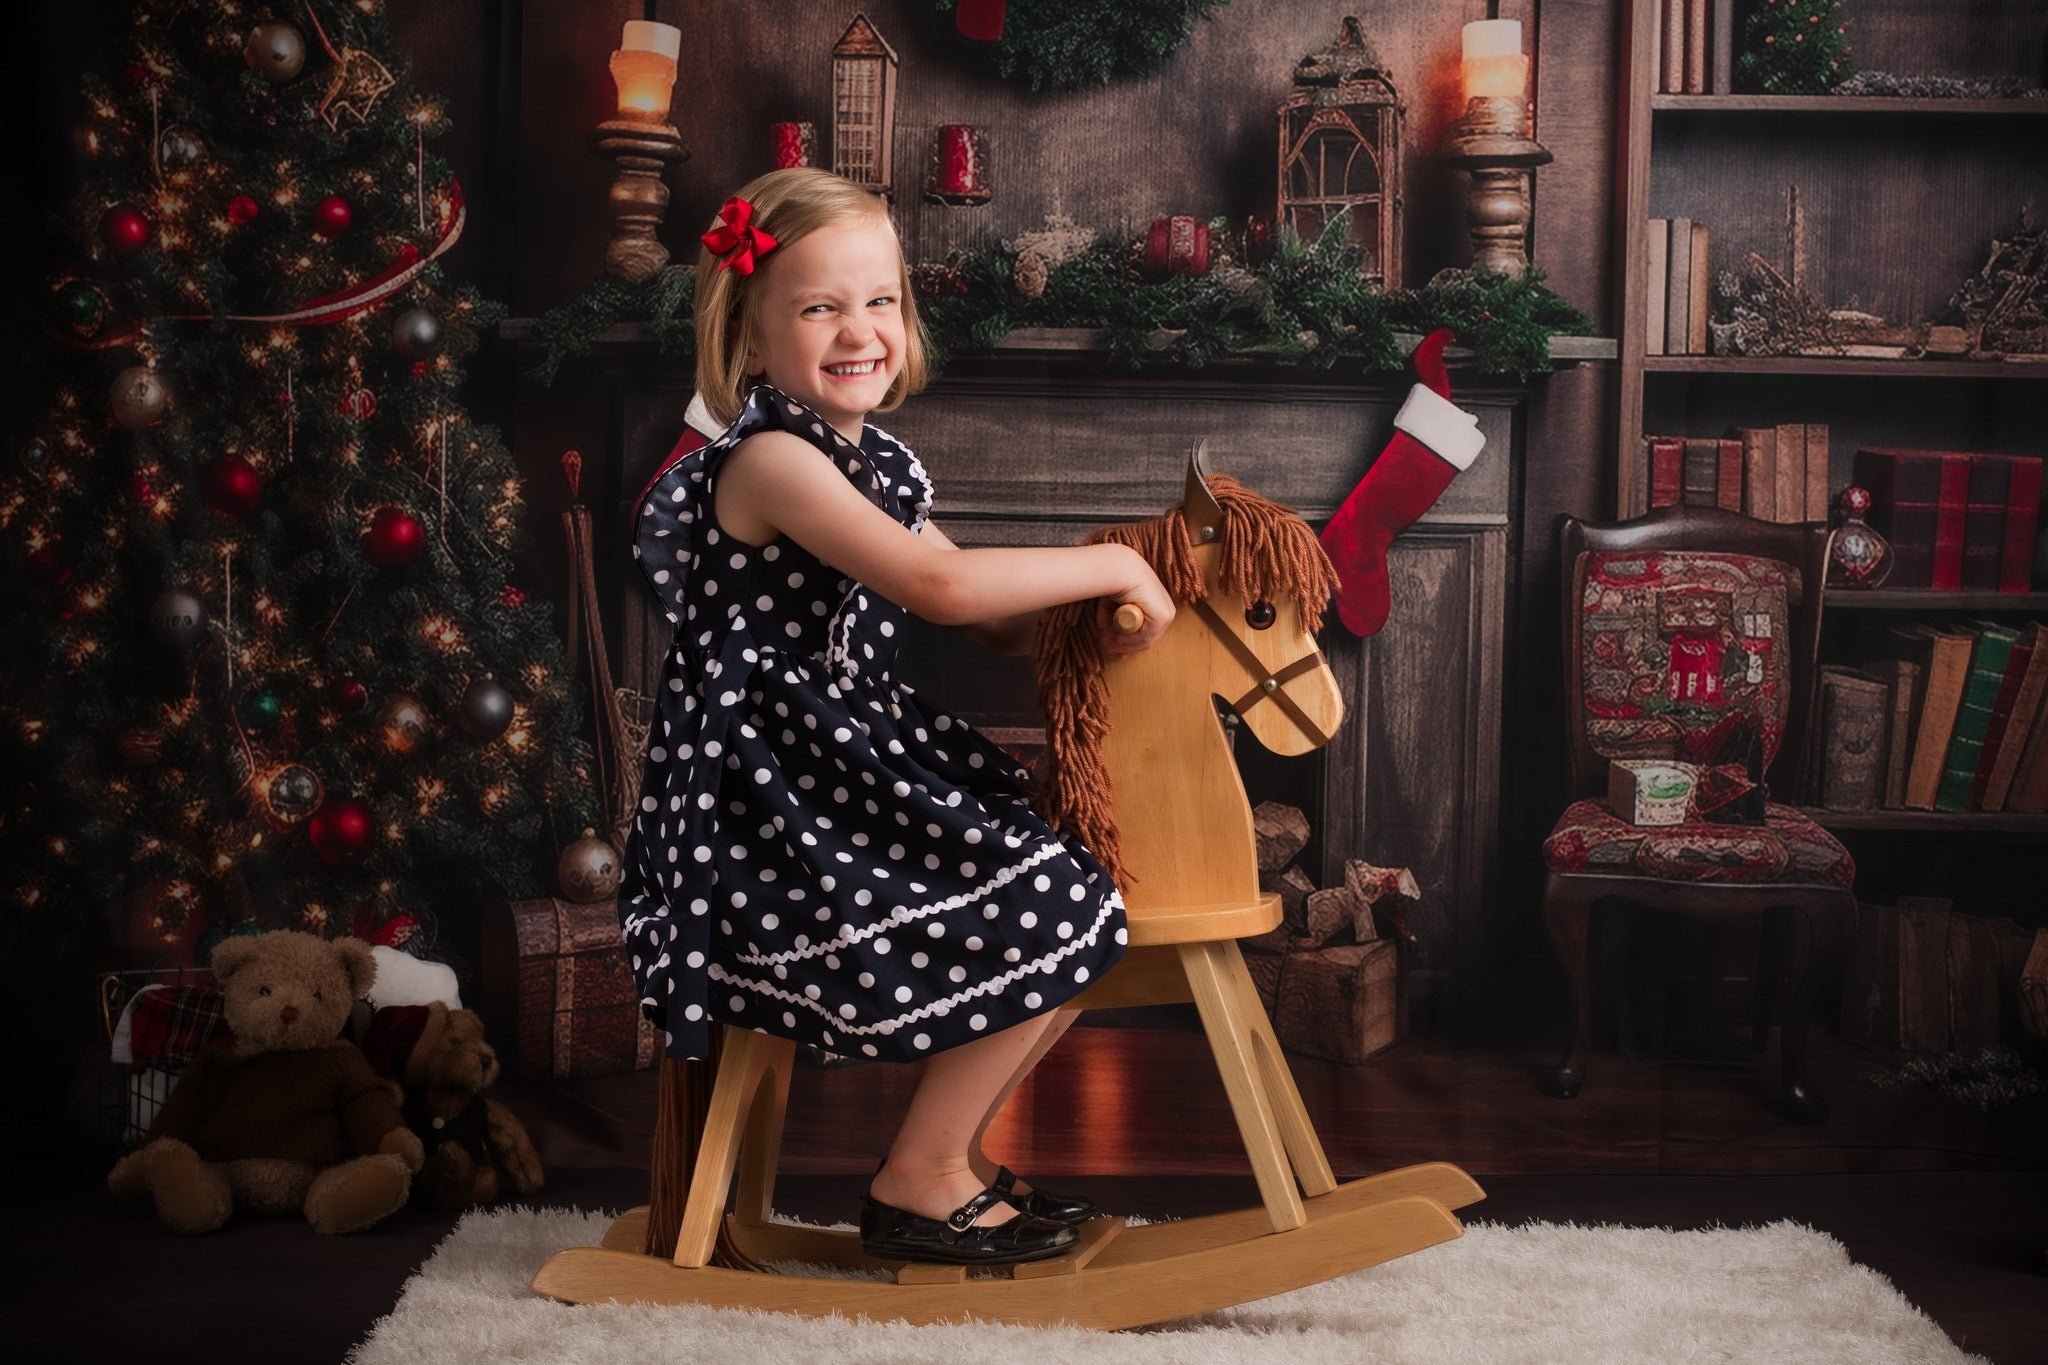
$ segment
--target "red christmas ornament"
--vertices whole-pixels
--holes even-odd
[[[210,506],[225,516],[238,520],[245,518],[255,510],[261,498],[262,482],[256,470],[241,455],[229,454],[218,458],[209,468],[205,477],[205,495]]]
[[[331,679],[328,690],[330,700],[337,710],[346,713],[357,713],[366,706],[368,699],[367,688],[351,673],[344,672]]]
[[[313,230],[321,236],[331,239],[337,237],[347,230],[352,221],[352,209],[348,202],[340,196],[326,196],[314,207],[312,223]]]
[[[108,248],[117,255],[126,256],[139,250],[149,242],[152,232],[150,221],[134,206],[123,203],[109,208],[102,217],[99,227],[101,238]]]
[[[155,492],[152,482],[145,472],[136,472],[130,475],[127,490],[131,503],[138,506],[146,506],[154,500]]]
[[[378,408],[377,399],[369,389],[359,387],[344,393],[337,401],[337,409],[343,415],[358,421],[364,421],[374,416]]]
[[[424,376],[428,370],[428,366],[427,361],[416,361],[411,367],[411,374],[416,377]]]
[[[245,226],[253,222],[259,214],[259,206],[254,198],[245,194],[233,197],[227,207],[227,216],[230,222],[237,226]]]
[[[374,828],[372,813],[364,803],[352,797],[340,797],[328,801],[307,820],[308,838],[317,856],[330,865],[341,865],[358,861],[367,854],[373,842]]]
[[[377,567],[387,569],[401,567],[415,560],[425,548],[425,532],[420,522],[404,509],[393,505],[387,505],[377,509],[363,538],[363,551],[370,562]]]
[[[515,586],[507,584],[501,591],[499,599],[501,604],[506,607],[515,609],[523,605],[526,599],[525,594]]]
[[[58,559],[53,549],[47,545],[29,553],[28,563],[37,580],[45,586],[54,588],[63,586],[71,579],[71,570]]]

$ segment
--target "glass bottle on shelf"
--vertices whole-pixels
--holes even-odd
[[[1890,544],[1864,519],[1872,504],[1871,494],[1861,486],[1851,485],[1843,489],[1838,502],[1841,517],[1830,548],[1828,586],[1844,588],[1874,588],[1880,586],[1890,573],[1894,558]]]

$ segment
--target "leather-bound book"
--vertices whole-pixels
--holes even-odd
[[[1951,738],[1934,804],[1936,810],[1959,812],[1967,810],[1985,738],[2015,638],[2013,630],[1993,625],[1981,625],[1973,630],[1974,640],[1968,677],[1959,702]]]
[[[1804,464],[1805,481],[1803,519],[1807,521],[1830,521],[1830,428],[1825,424],[1805,424],[1803,428],[1805,457]]]
[[[1894,567],[1886,586],[1913,588],[1936,587],[1936,545],[1944,530],[1940,520],[1945,502],[1949,508],[1950,524],[1945,528],[1954,560],[1943,568],[1952,589],[1960,586],[1961,541],[1970,457],[1927,450],[1866,447],[1855,452],[1852,480],[1872,493],[1870,524],[1888,539],[1894,554]]]
[[[1885,750],[1885,773],[1882,803],[1886,809],[1899,809],[1905,805],[1905,782],[1912,741],[1916,691],[1923,677],[1921,664],[1907,659],[1889,659],[1873,662],[1870,672],[1884,681],[1886,688],[1887,732]]]
[[[1717,476],[1716,505],[1726,510],[1743,512],[1743,492],[1744,474],[1743,449],[1739,439],[1722,438],[1717,441]]]
[[[1742,450],[1743,478],[1743,511],[1748,515],[1766,521],[1778,521],[1776,486],[1777,433],[1775,428],[1736,428],[1733,433]]]
[[[1971,456],[1965,507],[1959,586],[1964,589],[1997,590],[2000,584],[2003,563],[2008,500],[2013,472],[2013,460],[1992,454]]]
[[[1883,759],[1887,724],[1885,682],[1853,669],[1830,666],[1820,669],[1822,735],[1821,806],[1833,810],[1871,810],[1878,807],[1884,783]]]
[[[1677,506],[1681,500],[1683,488],[1683,442],[1679,437],[1649,436],[1644,438],[1647,447],[1650,482],[1649,507]]]
[[[2043,492],[2043,460],[2036,457],[2015,457],[2012,461],[2005,519],[2005,535],[1998,589],[2003,592],[2025,592],[2030,589]]]
[[[1775,493],[1776,519],[1781,522],[1796,523],[1806,520],[1805,504],[1806,468],[1805,461],[1804,426],[1799,424],[1784,424],[1775,427]]]
[[[2020,679],[2008,703],[2003,688],[1991,720],[1997,739],[1987,734],[1986,755],[1991,764],[1979,807],[1986,811],[2003,811],[2038,717],[2044,692],[2048,690],[2048,631],[2048,627],[2035,621],[2018,633],[2006,673],[2009,685],[2016,667],[2020,669]]]
[[[2006,808],[2014,811],[2037,814],[2048,812],[2048,693],[2044,695],[2034,717],[2030,735],[2013,781]]]
[[[1682,502],[1686,505],[1712,507],[1719,505],[1721,483],[1720,466],[1720,442],[1715,439],[1684,438]]]
[[[1902,656],[1921,663],[1925,678],[1915,716],[1912,748],[1907,773],[1904,805],[1912,809],[1933,809],[1944,770],[1958,710],[1969,673],[1973,639],[1968,633],[1940,630],[1922,623],[1891,627]]]

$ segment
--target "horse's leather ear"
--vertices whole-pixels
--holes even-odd
[[[1190,452],[1183,504],[1183,513],[1190,538],[1196,543],[1212,543],[1221,537],[1224,517],[1223,510],[1207,486],[1207,442],[1205,438],[1196,442]]]

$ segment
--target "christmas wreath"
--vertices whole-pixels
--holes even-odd
[[[1012,0],[994,5],[974,0],[934,0],[937,11],[950,14],[960,7],[976,8],[975,23],[961,22],[962,32],[999,32],[992,42],[978,42],[1001,77],[1026,77],[1033,91],[1074,89],[1153,71],[1187,42],[1195,21],[1228,0],[1123,0],[1110,6],[1087,0]]]

